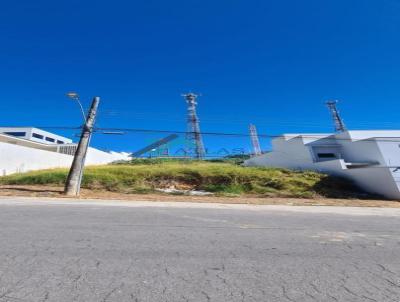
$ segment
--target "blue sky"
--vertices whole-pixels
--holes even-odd
[[[185,130],[186,106],[180,94],[189,91],[202,92],[198,109],[202,131],[233,132],[246,133],[248,122],[256,124],[260,133],[275,134],[286,132],[325,132],[333,130],[330,116],[324,104],[326,99],[339,99],[341,112],[349,129],[383,129],[400,128],[398,117],[400,94],[400,0],[322,0],[239,1],[235,0],[137,1],[40,1],[4,1],[0,10],[0,33],[2,40],[0,49],[1,125],[76,126],[81,122],[78,107],[63,96],[70,90],[78,91],[86,105],[95,94],[102,98],[98,126],[109,127]],[[130,135],[110,137],[98,134],[92,142],[103,149],[135,150],[161,135]],[[205,143],[210,149],[227,148],[249,148],[249,140],[205,137]],[[268,141],[262,140],[262,145],[268,148]],[[69,137],[74,133],[60,131]]]

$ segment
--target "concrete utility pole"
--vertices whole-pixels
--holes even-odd
[[[84,125],[82,131],[80,139],[69,173],[65,187],[65,194],[69,196],[79,196],[86,156],[90,141],[91,136],[93,129],[94,124],[100,99],[99,97],[94,97],[87,117]]]

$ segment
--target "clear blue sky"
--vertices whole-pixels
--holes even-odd
[[[400,128],[399,114],[400,104],[400,0],[287,0],[271,1],[203,0],[167,1],[159,0],[133,1],[75,1],[26,0],[22,1],[3,1],[0,11],[0,34],[2,42],[0,49],[1,125],[72,126],[80,125],[79,109],[63,95],[70,90],[78,91],[87,105],[94,94],[102,98],[98,126],[182,130],[186,129],[185,120],[186,106],[179,94],[189,91],[202,92],[198,110],[203,131],[247,132],[247,123],[252,122],[256,124],[260,133],[275,134],[286,132],[326,132],[332,130],[330,117],[324,103],[326,99],[341,99],[340,110],[350,129],[383,128]],[[115,137],[96,135],[94,145],[107,149],[134,150],[159,136],[128,135]],[[204,138],[209,148],[226,147],[250,147],[247,139]],[[264,146],[268,147],[268,141],[261,141]]]

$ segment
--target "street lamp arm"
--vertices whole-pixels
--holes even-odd
[[[86,116],[82,105],[79,99],[76,99],[77,102],[80,108],[82,115],[83,119],[86,125],[87,121]]]
[[[83,119],[85,123],[85,126],[87,123],[87,119],[85,113],[85,112],[81,103],[80,100],[79,94],[75,92],[71,91],[66,94],[68,98],[77,102],[80,108]]]

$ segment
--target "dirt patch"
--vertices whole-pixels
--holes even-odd
[[[205,196],[184,196],[165,194],[128,194],[97,190],[93,190],[83,189],[81,193],[81,199],[96,199],[144,201],[159,201],[182,202],[210,203],[233,204],[279,205],[313,206],[341,206],[364,207],[385,207],[400,208],[400,202],[396,201],[380,200],[339,199],[319,198],[313,199],[291,198],[262,198],[251,196],[229,197]],[[0,188],[0,196],[14,196],[37,197],[51,197],[58,198],[62,197],[69,198],[63,195],[63,188],[59,186],[40,186],[18,185],[2,185]]]

